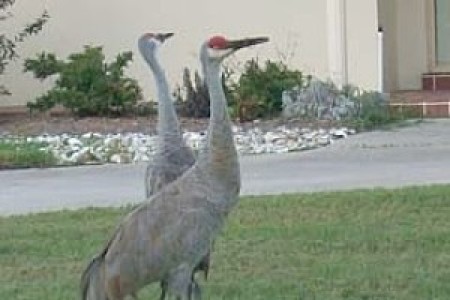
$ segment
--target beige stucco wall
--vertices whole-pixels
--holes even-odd
[[[421,89],[421,74],[427,72],[428,67],[427,62],[427,33],[426,10],[426,0],[397,0],[397,41],[398,89],[404,90],[409,89]]]
[[[52,17],[42,34],[22,45],[20,50],[23,57],[29,57],[42,50],[54,52],[63,57],[74,51],[79,51],[84,44],[103,45],[109,57],[120,51],[130,49],[137,53],[136,40],[141,33],[148,31],[172,31],[177,33],[176,37],[169,41],[161,56],[173,83],[180,82],[183,66],[198,67],[197,53],[200,45],[210,34],[222,33],[230,37],[240,37],[258,35],[268,35],[271,39],[271,43],[238,53],[229,63],[233,65],[250,57],[257,56],[261,58],[279,59],[281,55],[287,55],[290,64],[307,72],[320,76],[325,76],[327,69],[326,52],[326,0],[293,0],[273,1],[245,0],[214,1],[208,0],[182,1],[176,0],[135,0],[126,2],[117,0],[61,0],[55,1],[21,0],[13,7],[18,19],[26,20],[31,16],[37,15],[45,6]],[[7,100],[2,99],[1,104],[22,104],[31,99],[41,90],[42,84],[20,73],[21,60],[8,69],[6,83],[15,95]],[[152,81],[147,68],[140,57],[136,55],[129,72],[131,76],[138,78],[145,91],[146,97],[152,96]]]
[[[430,71],[429,60],[430,51],[427,47],[429,44],[430,35],[432,34],[430,21],[429,10],[430,0],[379,0],[380,14],[380,24],[385,28],[385,48],[386,52],[385,63],[385,68],[387,84],[390,91],[401,90],[416,90],[421,89],[421,74]]]
[[[377,5],[377,0],[347,0],[346,7],[347,18],[346,23],[347,50],[348,78],[349,83],[358,85],[368,89],[376,89],[378,80],[377,76],[378,72],[377,58],[378,60],[377,39],[378,20]]]
[[[268,35],[272,42],[247,50],[243,50],[227,62],[233,67],[251,57],[258,56],[261,60],[269,58],[276,61],[284,55],[291,66],[324,79],[329,78],[329,40],[327,34],[327,0],[285,0],[281,1],[237,0],[220,1],[204,0],[187,1],[171,0],[134,0],[125,2],[117,0],[21,0],[14,5],[15,22],[8,22],[8,30],[16,28],[40,13],[44,8],[48,10],[51,18],[42,33],[21,45],[20,50],[22,57],[30,57],[43,50],[56,53],[60,57],[65,57],[72,52],[80,51],[85,44],[103,45],[109,59],[120,51],[131,50],[135,53],[135,60],[129,70],[129,74],[138,79],[148,100],[153,94],[153,82],[147,67],[137,53],[136,40],[141,33],[148,31],[176,31],[176,37],[169,41],[160,55],[173,85],[180,82],[183,67],[198,68],[197,54],[200,45],[210,34],[221,33],[231,37],[239,37],[259,35]],[[350,82],[368,88],[376,88],[376,37],[377,19],[376,0],[347,0],[347,15],[348,77]],[[50,82],[44,84],[22,73],[22,61],[19,60],[8,68],[8,74],[3,78],[14,94],[13,97],[0,99],[0,105],[24,104],[44,91],[44,87],[49,86]]]

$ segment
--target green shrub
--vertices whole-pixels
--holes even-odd
[[[381,93],[374,91],[367,91],[351,85],[347,85],[341,89],[340,93],[346,96],[350,100],[354,102],[357,109],[357,114],[351,121],[353,126],[357,127],[359,129],[372,129],[384,126],[408,118],[408,115],[399,114],[392,111],[389,106],[387,96]]]
[[[301,71],[289,69],[287,65],[280,61],[276,62],[267,60],[262,67],[257,60],[251,59],[245,63],[244,69],[237,82],[231,85],[232,99],[233,97],[232,105],[236,106],[234,109],[237,113],[240,120],[248,120],[277,115],[282,111],[282,92],[297,87],[303,87],[309,83],[311,76],[305,76]]]
[[[0,140],[0,169],[16,168],[37,167],[45,167],[52,166],[56,164],[56,159],[50,152],[41,150],[44,145],[39,143],[33,143],[22,141],[17,142],[13,143]]]
[[[106,63],[102,48],[86,46],[83,52],[71,54],[66,61],[58,60],[54,54],[44,53],[38,55],[36,59],[26,59],[24,66],[26,72],[32,72],[35,77],[42,80],[53,75],[59,75],[55,83],[55,87],[42,96],[38,97],[34,102],[28,102],[28,107],[32,110],[46,111],[59,104],[67,108],[74,114],[78,116],[118,116],[123,115],[131,111],[135,103],[142,98],[141,90],[135,80],[124,76],[124,70],[132,59],[132,52],[126,52],[118,54],[113,62]]]
[[[178,109],[179,114],[184,117],[195,118],[206,118],[210,116],[210,100],[208,90],[205,82],[200,76],[196,70],[194,73],[194,79],[192,82],[191,73],[188,68],[184,68],[183,75],[183,87],[178,87],[174,93]]]
[[[144,117],[153,116],[157,114],[157,103],[153,101],[141,101],[135,104],[132,112],[134,116],[139,116]]]

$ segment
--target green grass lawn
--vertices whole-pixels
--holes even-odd
[[[39,143],[31,143],[23,141],[18,141],[18,143],[7,142],[0,140],[0,169],[9,168],[41,167],[52,166],[56,164],[56,160],[51,153],[45,151],[41,151],[40,148],[44,146]]]
[[[450,190],[450,186],[420,187],[395,190],[355,191],[349,192],[305,194],[244,198],[235,210],[215,246],[210,279],[202,284],[204,288],[204,299],[325,299],[402,299],[407,300],[450,299]],[[114,229],[115,225],[131,208],[118,209],[89,209],[71,212],[50,213],[19,217],[0,218],[0,299],[61,300],[79,299],[78,285],[81,272],[94,253],[99,250]],[[157,299],[157,286],[144,289],[140,294],[140,299]]]

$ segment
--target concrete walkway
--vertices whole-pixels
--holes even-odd
[[[450,120],[434,120],[411,126],[388,131],[380,131],[360,134],[337,142],[331,146],[313,151],[274,155],[246,156],[241,158],[242,182],[242,195],[255,195],[380,187],[392,187],[422,184],[450,183]],[[119,206],[129,203],[135,203],[143,200],[144,190],[143,182],[145,165],[119,165],[89,166],[70,168],[36,169],[8,171],[0,171],[0,215],[9,215],[63,209],[67,208],[72,209],[90,206]]]

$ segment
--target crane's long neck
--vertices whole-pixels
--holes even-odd
[[[181,136],[181,131],[180,126],[170,93],[168,84],[165,73],[155,56],[148,59],[146,59],[154,75],[155,82],[157,90],[158,102],[158,121],[157,130],[160,137],[164,139],[168,137],[177,138]]]
[[[203,161],[207,163],[206,167],[213,180],[218,180],[217,186],[226,189],[224,192],[238,193],[240,186],[239,167],[236,148],[234,142],[231,124],[227,109],[227,104],[220,76],[220,65],[213,63],[204,67],[207,84],[211,102],[211,109],[210,120],[207,139],[207,148],[204,154],[205,156]]]
[[[225,133],[218,136],[225,137],[225,135],[232,137],[231,123],[227,109],[227,102],[224,91],[220,75],[220,65],[216,64],[212,64],[206,68],[206,80],[211,101],[211,108],[210,129],[210,133],[218,133],[214,131],[215,126],[219,125],[229,130]]]

